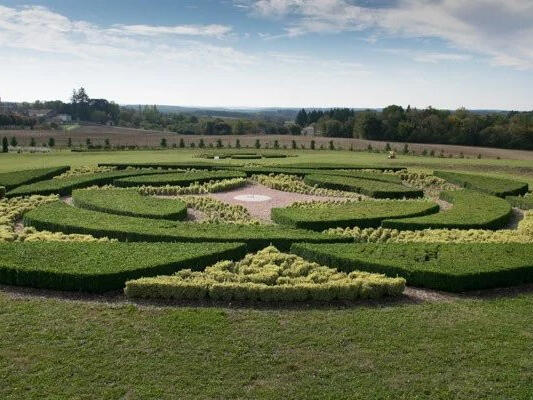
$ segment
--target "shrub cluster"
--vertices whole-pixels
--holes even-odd
[[[220,192],[232,190],[244,186],[248,183],[246,179],[242,178],[235,178],[231,179],[213,180],[212,181],[201,183],[196,182],[191,184],[188,186],[172,186],[168,185],[164,186],[143,186],[139,188],[139,192],[144,195],[150,195],[173,196],[184,195],[203,194]]]
[[[54,179],[61,179],[81,176],[98,174],[99,173],[109,172],[115,170],[115,168],[111,167],[87,166],[80,166],[78,167],[74,167],[60,175],[55,176]]]
[[[219,171],[215,170],[213,171],[195,171],[175,173],[166,173],[158,175],[142,176],[136,176],[115,180],[114,185],[121,187],[152,186],[186,186],[195,183],[202,183],[216,180],[242,178],[246,178],[246,174],[242,172],[221,170]]]
[[[505,227],[512,213],[512,208],[508,202],[497,197],[486,194],[468,190],[459,190],[455,191],[445,191],[440,193],[440,198],[454,204],[451,209],[436,214],[420,217],[401,219],[383,220],[382,227],[403,230],[414,230],[431,228],[436,229],[500,229]]]
[[[58,167],[37,169],[16,171],[0,174],[0,186],[4,186],[7,193],[8,192],[17,187],[49,179],[57,175],[59,175],[69,170],[71,167],[65,166]]]
[[[141,218],[109,214],[72,207],[60,202],[56,202],[41,206],[25,214],[23,219],[26,226],[32,226],[38,229],[56,232],[90,234],[96,237],[104,237],[115,238],[123,241],[172,242],[245,242],[250,249],[258,249],[272,244],[281,249],[288,249],[293,242],[349,242],[350,238],[332,236],[320,233],[271,225],[202,224]]]
[[[294,227],[321,231],[329,228],[358,226],[362,228],[373,227],[378,227],[384,219],[413,217],[431,214],[439,211],[439,205],[429,201],[371,201],[349,202],[334,205],[327,203],[323,206],[300,204],[284,208],[272,208],[271,213],[271,219],[277,223]],[[314,207],[311,212],[310,207]]]
[[[519,222],[517,229],[491,230],[471,229],[467,230],[461,229],[428,229],[413,231],[392,229],[380,227],[378,228],[361,228],[357,227],[349,228],[333,228],[324,232],[330,234],[351,237],[357,243],[410,243],[414,242],[427,243],[533,243],[533,212],[526,212],[523,220]]]
[[[462,186],[471,189],[483,192],[500,197],[522,195],[528,192],[528,184],[523,182],[514,181],[514,180],[478,175],[445,171],[434,171],[434,175],[448,181]]]
[[[418,189],[406,187],[399,184],[373,180],[332,175],[313,175],[307,175],[304,179],[305,183],[312,186],[316,185],[325,188],[355,192],[376,198],[415,198],[423,196],[423,191]]]
[[[198,222],[205,223],[215,223],[249,225],[257,225],[262,222],[253,218],[245,207],[241,205],[231,205],[207,196],[185,196],[180,198],[186,203],[187,207],[200,211],[202,214],[202,219]]]
[[[521,196],[506,196],[505,199],[514,207],[521,208],[519,209],[528,210],[533,209],[533,195],[529,195]]]
[[[239,259],[245,255],[245,245],[236,243],[173,243],[114,243],[44,242],[16,242],[14,243],[0,243],[0,282],[5,284],[74,291],[101,292],[123,288],[126,281],[144,276],[173,273],[180,269],[187,268],[200,269],[221,259]]]
[[[400,296],[405,288],[405,280],[401,278],[389,278],[379,274],[355,271],[348,274],[315,263],[309,262],[295,255],[281,253],[271,245],[255,254],[248,254],[242,261],[220,261],[201,272],[194,272],[189,269],[180,271],[174,275],[140,279],[126,282],[125,292],[128,297],[139,298],[157,298],[187,300],[196,300],[207,299],[228,301],[233,300],[262,301],[275,302],[353,300],[361,298],[377,298],[385,296]]]
[[[178,199],[162,199],[141,195],[136,189],[82,189],[73,191],[72,195],[74,203],[77,207],[114,214],[158,219],[181,220],[185,219],[187,215],[187,207],[186,203]]]
[[[78,176],[62,179],[52,179],[38,182],[33,184],[21,186],[7,193],[7,197],[24,196],[37,194],[41,195],[58,194],[63,196],[70,195],[74,189],[84,188],[96,185],[104,185],[109,184],[119,178],[140,175],[161,174],[161,171],[149,169],[143,170],[130,170],[121,171],[113,171],[91,175]]]
[[[484,243],[468,244],[390,243],[384,244],[369,243],[365,244],[294,244],[290,251],[307,259],[345,271],[362,270],[387,274],[389,276],[402,276],[411,285],[456,292],[514,285],[533,282],[533,244],[505,243]]]
[[[351,192],[321,188],[320,187],[307,185],[302,178],[293,175],[277,174],[271,174],[267,175],[252,175],[251,180],[273,189],[289,192],[297,193],[320,196],[345,197],[357,199],[361,199],[361,196]]]

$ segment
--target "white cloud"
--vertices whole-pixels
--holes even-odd
[[[221,38],[232,32],[232,28],[228,26],[214,24],[212,25],[190,25],[168,26],[135,25],[115,25],[110,31],[118,34],[131,35],[151,36],[164,35],[200,36]]]
[[[493,64],[514,67],[520,69],[533,68],[533,2],[529,0],[468,0],[400,0],[393,6],[386,8],[373,8],[354,5],[346,0],[256,0],[253,6],[256,13],[266,16],[290,15],[297,18],[285,27],[286,36],[296,36],[316,32],[329,33],[373,29],[383,34],[410,37],[430,37],[441,38],[453,46],[470,52],[489,56]]]

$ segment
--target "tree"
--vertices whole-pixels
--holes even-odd
[[[70,149],[72,146],[72,139],[70,136],[68,139],[68,144],[67,144]]]
[[[311,150],[315,150],[315,144],[316,146],[315,140],[311,140],[310,144],[310,148]]]
[[[91,140],[92,139],[88,138],[87,137],[86,142],[87,147],[90,147],[91,145]]]
[[[11,139],[10,144],[12,147],[16,147],[18,143],[16,137],[13,136]]]
[[[293,124],[289,126],[289,131],[291,135],[301,135],[301,127],[299,125]]]
[[[335,150],[334,142],[331,140],[329,142],[329,150]]]
[[[110,141],[107,137],[104,142],[105,144],[105,148],[110,148]]]
[[[297,145],[295,140],[292,140],[292,146],[291,146],[293,150],[297,149]]]
[[[163,148],[166,148],[167,146],[167,140],[166,138],[162,138],[160,142],[160,146]]]
[[[205,143],[203,138],[201,138],[199,142],[199,146],[197,147],[201,148],[205,148]]]
[[[54,147],[55,145],[55,139],[52,137],[50,137],[48,141],[48,146],[50,147]]]
[[[30,142],[30,147],[34,147],[36,146],[36,142],[34,137],[31,137]]]
[[[301,127],[303,128],[303,127],[307,126],[309,121],[308,116],[308,115],[305,109],[301,109],[298,113],[295,119],[295,123]]]
[[[238,139],[236,139],[235,148],[241,148],[240,140]]]
[[[255,147],[256,149],[260,149],[261,148],[261,144],[259,139],[256,139],[255,143]]]
[[[8,145],[8,141],[7,137],[3,137],[2,142],[2,152],[4,153],[8,153],[9,149]]]
[[[216,147],[219,148],[223,148],[222,140],[221,139],[217,139],[216,143]]]
[[[277,141],[276,139],[274,142],[273,148],[274,146],[274,149],[278,149],[280,148],[279,143],[278,139]]]
[[[356,138],[367,139],[381,140],[383,137],[382,123],[375,112],[372,112],[364,112],[359,115],[354,126],[353,136]]]
[[[403,149],[403,154],[408,154],[409,152],[409,147],[407,143],[405,143]]]
[[[179,148],[185,148],[185,143],[183,138],[180,138],[179,144]]]

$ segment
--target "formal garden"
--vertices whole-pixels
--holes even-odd
[[[279,321],[293,322],[292,335],[304,326],[312,331],[312,326],[294,320],[299,313],[312,319],[322,334],[337,325],[348,332],[352,323],[331,320],[354,310],[364,319],[385,320],[394,325],[375,333],[386,347],[386,330],[402,329],[402,317],[361,316],[379,310],[400,315],[409,309],[408,321],[419,312],[443,328],[439,315],[455,318],[447,308],[450,302],[473,312],[491,313],[494,291],[528,292],[533,282],[533,199],[526,179],[437,168],[419,168],[399,162],[312,162],[284,155],[222,154],[214,159],[201,154],[186,160],[104,162],[12,170],[0,174],[0,277],[5,310],[15,306],[8,296],[36,299],[40,296],[56,299],[51,307],[78,315],[76,307],[89,313],[95,299],[136,307],[163,307],[195,314],[184,324],[209,330],[218,325],[216,311],[235,313],[264,325],[266,316],[281,313]],[[459,393],[465,398],[479,389],[472,387],[465,393],[451,389],[446,382],[441,398]],[[258,340],[273,327],[242,328]],[[473,326],[488,328],[491,318],[479,317]],[[416,335],[410,329],[400,346],[405,347]],[[292,368],[304,371],[300,355]],[[236,386],[226,392],[243,396]],[[506,386],[497,393],[516,393]],[[401,384],[403,393],[411,393],[408,386]],[[458,299],[477,298],[473,304]],[[334,324],[327,330],[323,318]],[[128,377],[140,372],[130,368]],[[442,339],[450,345],[451,335]]]

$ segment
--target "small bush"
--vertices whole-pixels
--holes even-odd
[[[400,296],[404,289],[406,281],[402,278],[388,278],[382,275],[359,272],[345,273],[307,261],[295,255],[281,253],[274,247],[270,246],[254,254],[249,254],[241,261],[220,261],[201,272],[194,272],[190,270],[183,270],[171,276],[160,276],[153,278],[143,278],[126,283],[125,293],[128,297],[139,298],[159,298],[183,300],[197,300],[208,299],[225,301],[236,300],[277,302],[355,300],[361,298],[377,298],[385,296]]]

